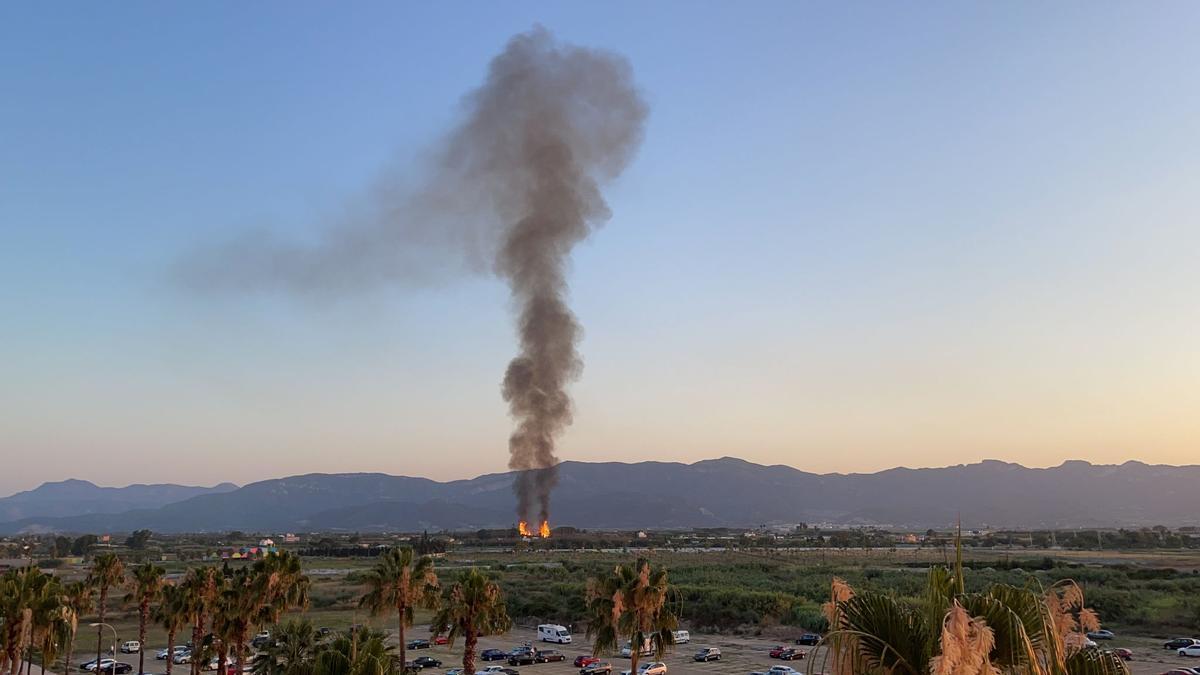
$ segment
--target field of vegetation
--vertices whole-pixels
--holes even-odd
[[[353,625],[362,636],[381,640],[380,649],[396,648],[397,604],[402,597],[406,627],[439,623],[452,633],[454,620],[445,616],[451,586],[470,578],[500,599],[504,614],[490,629],[516,624],[560,623],[580,632],[597,620],[595,585],[641,558],[670,577],[662,602],[674,623],[700,632],[788,639],[802,632],[830,633],[830,589],[840,583],[864,597],[879,598],[895,611],[921,614],[929,602],[931,566],[954,568],[954,546],[893,547],[673,547],[556,548],[552,542],[484,547],[425,536],[398,542],[416,548],[385,570],[381,552],[397,555],[396,541],[363,541],[346,536],[255,560],[211,559],[212,542],[183,538],[153,544],[147,532],[116,554],[89,540],[85,556],[45,557],[32,568],[9,570],[0,582],[0,661],[11,665],[17,653],[46,655],[52,669],[65,667],[66,628],[104,620],[123,641],[144,633],[147,646],[158,647],[225,633],[214,653],[227,663],[252,659],[248,643],[255,630],[299,617],[326,635],[346,634]],[[1123,634],[1160,638],[1200,635],[1200,550],[1139,547],[1123,550],[1003,548],[963,547],[961,598],[974,603],[1000,586],[1028,590],[1040,598],[1054,585],[1070,580],[1106,627]],[[419,573],[442,579],[440,603],[413,590],[398,594],[394,583],[421,561]],[[34,609],[43,595],[54,597],[63,614],[31,612],[29,622],[48,621],[42,629],[18,633],[21,601]],[[81,628],[77,654],[95,653],[96,628]],[[50,552],[77,547],[78,540],[50,543]],[[177,634],[167,635],[173,619]]]

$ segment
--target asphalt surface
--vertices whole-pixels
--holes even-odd
[[[807,660],[785,661],[769,658],[769,650],[782,642],[757,638],[692,633],[691,643],[676,646],[661,660],[667,665],[668,675],[745,675],[757,671],[765,672],[773,665],[788,665],[802,673],[808,673]],[[565,661],[514,667],[522,675],[579,675],[573,663],[577,655],[592,655],[591,645],[580,634],[574,635],[572,644],[564,645],[537,642],[536,629],[517,628],[504,635],[484,637],[480,640],[479,651],[495,648],[508,652],[528,641],[540,649],[551,649],[564,653]],[[1179,667],[1200,668],[1200,659],[1183,657],[1162,648],[1163,640],[1147,638],[1120,638],[1101,643],[1102,648],[1126,647],[1134,651],[1134,659],[1129,664],[1133,675],[1158,675]],[[427,675],[444,675],[444,671],[461,666],[462,643],[452,645],[434,645],[427,649],[408,650],[407,656],[411,660],[419,656],[430,656],[444,662],[441,668],[426,669]],[[704,647],[718,647],[722,653],[721,660],[707,663],[694,661],[693,655]],[[147,673],[163,673],[166,662],[153,659],[159,647],[152,645],[146,655]],[[630,667],[629,659],[618,656],[601,656],[613,666],[613,675],[619,675]],[[116,660],[131,664],[136,672],[137,655],[119,654]],[[427,626],[417,626],[408,634],[411,640],[428,634]],[[479,660],[476,664],[477,671],[491,664],[508,666],[505,661],[486,662]],[[75,666],[89,658],[77,651]],[[187,673],[187,666],[176,666],[175,672]],[[813,648],[796,646],[797,649],[808,651]],[[654,660],[646,656],[641,662]]]

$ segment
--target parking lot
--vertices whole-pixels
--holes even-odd
[[[692,633],[690,643],[676,646],[661,660],[667,665],[669,675],[747,675],[751,672],[768,670],[772,665],[788,665],[803,673],[810,673],[807,660],[783,661],[769,657],[769,650],[782,641],[757,638]],[[518,628],[504,635],[484,637],[480,640],[479,651],[492,648],[507,652],[527,641],[541,649],[553,649],[565,654],[566,661],[519,666],[520,675],[576,675],[579,670],[572,665],[576,655],[591,655],[591,645],[581,633],[573,634],[573,644],[561,645],[538,642],[535,629]],[[1200,667],[1200,659],[1187,659],[1162,648],[1162,640],[1149,638],[1119,638],[1102,647],[1125,647],[1134,651],[1135,657],[1129,664],[1133,675],[1158,675],[1179,667]],[[439,675],[461,664],[462,644],[460,640],[452,647],[445,645],[408,651],[409,660],[421,656],[431,656],[443,662],[442,668],[426,670],[429,675]],[[722,653],[721,661],[703,663],[694,661],[692,656],[703,647],[718,647]],[[165,662],[154,660],[153,653],[160,647],[152,644],[146,658],[147,672],[162,672]],[[629,659],[618,656],[601,657],[610,662],[616,675],[629,668]],[[410,640],[428,635],[428,626],[416,626],[408,632]],[[137,666],[137,655],[119,654],[117,660]],[[504,663],[478,661],[475,668]],[[86,660],[85,652],[77,652],[77,663]],[[808,651],[812,647],[796,647]],[[642,662],[653,659],[643,658]]]
[[[690,643],[676,646],[661,660],[667,665],[670,675],[746,675],[753,671],[766,671],[773,665],[781,664],[790,665],[798,671],[805,672],[805,660],[782,661],[768,657],[770,648],[779,643],[750,638],[698,635],[693,632]],[[575,675],[579,670],[572,665],[576,655],[592,655],[591,645],[582,634],[573,634],[573,644],[563,645],[537,642],[535,629],[516,629],[505,635],[481,638],[480,650],[491,648],[509,651],[527,641],[540,648],[560,651],[568,658],[563,662],[521,666],[518,670],[523,675]],[[446,668],[457,666],[461,658],[461,643],[452,648],[437,646],[417,653],[431,653],[444,662]],[[722,653],[721,660],[707,663],[693,661],[693,655],[703,647],[719,647]],[[614,675],[618,675],[629,668],[630,659],[618,656],[603,657],[612,664]],[[640,661],[654,660],[644,656]],[[488,665],[481,661],[477,668]],[[806,651],[812,647],[798,647]]]
[[[769,650],[782,642],[758,638],[699,634],[691,632],[691,643],[677,646],[662,659],[667,665],[669,675],[747,675],[751,672],[768,670],[772,665],[788,665],[803,673],[809,673],[808,660],[784,661],[768,657]],[[1128,663],[1133,675],[1158,675],[1179,667],[1200,667],[1200,660],[1180,657],[1162,648],[1162,640],[1147,638],[1119,638],[1101,647],[1125,647],[1134,651],[1134,660]],[[575,657],[581,654],[591,654],[591,646],[581,634],[575,634],[571,645],[540,644],[543,648],[559,650],[567,656],[566,662],[540,664],[517,668],[522,675],[574,675],[579,671],[571,665]],[[516,629],[505,636],[482,638],[479,649],[494,648],[508,651],[528,640],[538,645],[534,629]],[[444,663],[445,668],[455,667],[461,659],[461,643],[451,650],[444,645],[428,650]],[[723,653],[720,662],[699,663],[691,658],[702,647],[719,647]],[[613,666],[614,675],[629,668],[629,659],[617,656],[605,657]],[[812,647],[796,647],[811,651]],[[481,662],[477,667],[488,664]]]

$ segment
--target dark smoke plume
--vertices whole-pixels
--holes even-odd
[[[613,53],[561,44],[542,28],[515,36],[491,63],[485,83],[464,98],[465,119],[433,154],[427,177],[408,190],[386,175],[364,203],[333,224],[315,244],[303,245],[258,235],[212,249],[184,261],[179,270],[182,280],[193,285],[246,289],[279,287],[306,292],[337,292],[388,283],[423,284],[445,277],[490,268],[509,283],[516,308],[520,352],[508,366],[501,389],[517,425],[509,440],[510,468],[520,471],[514,484],[520,519],[528,521],[535,504],[543,521],[549,518],[549,495],[556,481],[555,441],[573,418],[567,387],[581,372],[582,362],[576,347],[581,328],[567,303],[567,269],[571,249],[611,216],[599,187],[622,173],[641,141],[647,108],[633,83],[629,63]]]

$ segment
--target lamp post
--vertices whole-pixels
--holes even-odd
[[[114,662],[112,669],[112,674],[116,672],[115,660],[117,652],[117,644],[119,640],[114,627],[107,623],[94,622],[89,624],[89,626],[98,628],[102,627],[106,627],[113,633],[113,642],[111,651]],[[94,671],[99,675],[100,673],[100,663],[98,659],[95,665]]]

